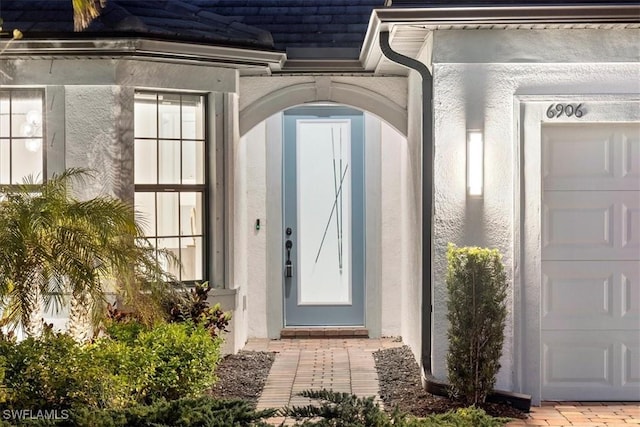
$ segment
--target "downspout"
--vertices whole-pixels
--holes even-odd
[[[432,116],[432,76],[427,66],[419,61],[395,52],[389,44],[389,31],[381,31],[379,37],[381,52],[390,60],[416,71],[420,74],[422,82],[422,191],[422,304],[423,311],[422,322],[422,353],[421,357],[424,373],[427,377],[431,375],[431,333],[432,327],[431,323],[432,311],[432,273],[431,269],[432,249],[431,245],[432,239],[433,187],[433,140],[432,135],[433,131]]]

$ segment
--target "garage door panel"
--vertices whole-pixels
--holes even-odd
[[[625,342],[622,346],[623,369],[622,378],[622,386],[637,387],[640,389],[640,345],[637,343]]]
[[[623,165],[623,178],[630,180],[640,180],[640,131],[634,132],[629,132],[622,135],[622,153],[623,157],[622,161]]]
[[[639,372],[632,365],[637,365],[639,344],[636,333],[617,331],[574,331],[570,334],[560,331],[543,331],[542,359],[543,363],[542,382],[543,399],[552,400],[565,400],[571,397],[582,400],[632,400],[640,397],[640,384],[636,378]]]
[[[622,204],[622,248],[631,250],[637,253],[640,252],[640,203],[636,204]],[[631,199],[631,203],[635,202]]]
[[[555,191],[574,190],[640,190],[640,154],[640,124],[618,124],[605,126],[599,123],[583,123],[579,124],[549,124],[544,126],[542,142],[543,170],[543,189]]]
[[[549,191],[544,193],[542,204],[542,260],[636,260],[640,258],[640,192],[630,191],[599,191],[587,192],[569,191],[563,192]]]
[[[541,235],[542,277],[540,301],[541,373],[542,398],[558,400],[640,400],[640,123],[577,123],[542,125],[542,174]]]
[[[640,274],[637,262],[633,261],[548,261],[543,264],[542,279],[541,322],[542,330],[640,330]]]

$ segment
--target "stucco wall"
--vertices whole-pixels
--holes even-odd
[[[505,331],[505,341],[497,387],[532,393],[522,389],[522,368],[520,358],[527,349],[518,350],[522,311],[540,309],[521,299],[519,286],[540,287],[539,283],[520,283],[517,274],[520,260],[513,258],[520,243],[515,237],[520,220],[514,214],[519,201],[514,198],[520,165],[518,142],[519,117],[515,113],[516,97],[530,95],[561,96],[563,100],[599,94],[640,94],[640,79],[639,52],[637,48],[638,31],[553,30],[535,31],[437,31],[434,36],[433,70],[434,78],[435,191],[434,254],[434,325],[433,372],[437,378],[446,378],[447,327],[446,312],[446,243],[495,247],[503,253],[510,286],[508,300],[509,314]],[[466,132],[470,129],[483,129],[485,145],[484,196],[478,200],[467,199],[465,191],[465,168]],[[528,199],[541,197],[539,190],[524,196]],[[533,157],[540,153],[524,153]]]
[[[79,167],[92,169],[96,179],[87,180],[87,185],[82,188],[80,196],[88,198],[106,194],[116,196],[133,204],[133,88],[107,85],[103,86],[66,86],[65,91],[65,101],[66,167]]]

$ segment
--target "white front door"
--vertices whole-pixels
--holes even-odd
[[[542,234],[541,337],[542,400],[640,400],[640,123],[568,123],[542,125]]]

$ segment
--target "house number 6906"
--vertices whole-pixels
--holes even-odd
[[[559,118],[563,115],[570,117],[574,116],[577,118],[581,118],[586,112],[581,108],[583,107],[582,103],[578,104],[567,104],[559,103],[557,104],[551,104],[548,108],[546,112],[547,117],[551,119],[554,118]]]

